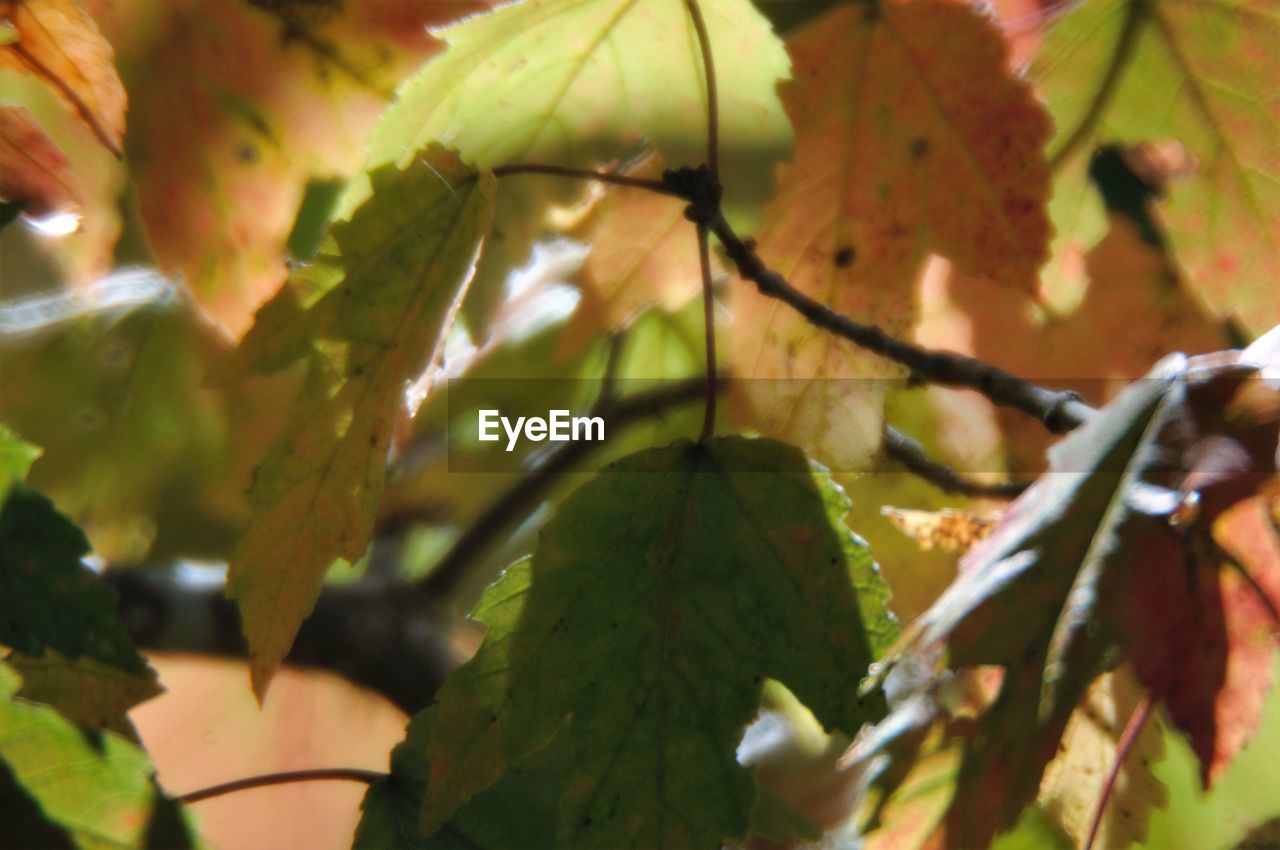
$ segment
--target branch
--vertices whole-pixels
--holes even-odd
[[[710,224],[741,276],[755,283],[762,294],[788,304],[814,325],[844,338],[865,349],[904,365],[924,380],[941,385],[975,389],[997,404],[1012,407],[1040,419],[1052,433],[1065,433],[1084,423],[1096,412],[1083,402],[1078,394],[1070,391],[1056,392],[1021,379],[1001,369],[971,357],[918,347],[892,337],[879,328],[858,323],[793,288],[780,274],[769,269],[758,256],[753,245],[740,239],[721,214]]]
[[[536,174],[594,181],[615,185],[641,189],[659,194],[676,197],[681,197],[661,181],[652,179],[631,177],[621,174],[535,163],[517,163],[500,166],[492,170],[494,176],[500,178],[524,174]]]
[[[328,670],[381,694],[410,715],[430,704],[441,682],[461,660],[427,607],[404,585],[365,578],[354,582],[324,586],[313,611],[303,623],[286,661],[290,665]],[[104,579],[116,589],[118,608],[133,641],[143,650],[202,654],[240,659],[248,658],[235,603],[225,597],[221,571],[214,568],[118,567],[104,571]]]
[[[180,795],[178,799],[187,805],[226,794],[248,789],[294,783],[322,780],[337,780],[358,782],[369,785],[390,775],[382,772],[351,768],[328,768],[282,772],[249,777],[228,782]]]
[[[467,528],[429,574],[415,585],[417,592],[431,599],[441,598],[454,589],[475,560],[481,555],[507,530],[516,525],[539,504],[543,496],[561,476],[627,426],[701,399],[707,382],[703,376],[637,393],[621,401],[605,396],[593,412],[606,418],[608,426],[604,440],[595,442],[578,441],[565,443],[548,456],[544,462],[496,500]]]
[[[986,483],[967,478],[948,466],[928,456],[923,447],[919,442],[886,424],[883,430],[883,448],[886,455],[904,465],[907,469],[946,492],[976,497],[1013,498],[1023,492],[1028,485],[1020,482]]]

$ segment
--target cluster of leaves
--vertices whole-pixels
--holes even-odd
[[[184,295],[142,298],[92,286],[88,312],[55,294],[0,341],[1,417],[47,450],[32,476],[90,535],[20,480],[7,486],[0,534],[0,796],[15,846],[188,846],[186,814],[156,786],[124,713],[158,688],[84,554],[123,560],[198,554],[226,559],[249,650],[253,688],[262,698],[334,567],[361,561],[382,528],[448,500],[453,526],[479,514],[478,499],[432,464],[387,464],[447,432],[455,452],[457,411],[433,394],[410,424],[405,392],[419,377],[505,375],[536,358],[541,376],[677,378],[699,373],[701,336],[688,326],[702,274],[696,231],[662,167],[714,161],[724,193],[718,224],[755,230],[749,254],[808,302],[903,339],[957,349],[1031,378],[1087,379],[1079,389],[1104,407],[1049,452],[1049,469],[997,519],[888,513],[930,542],[969,550],[953,583],[896,581],[925,560],[908,546],[866,544],[884,503],[939,498],[858,473],[896,469],[881,445],[886,423],[925,425],[927,445],[958,465],[979,457],[1037,472],[1045,438],[1006,418],[1005,430],[950,426],[998,419],[988,402],[916,390],[905,366],[854,346],[742,280],[727,284],[719,357],[738,377],[719,427],[754,434],[689,442],[684,418],[656,428],[558,504],[531,550],[485,591],[473,614],[486,640],[413,723],[364,803],[357,848],[715,847],[725,840],[812,838],[851,814],[818,823],[739,763],[738,745],[769,681],[783,684],[827,732],[857,740],[838,772],[861,790],[853,827],[872,847],[987,846],[1031,809],[1079,842],[1139,840],[1158,792],[1145,768],[1158,749],[1152,709],[1192,743],[1206,786],[1226,770],[1259,720],[1280,620],[1280,387],[1274,334],[1239,352],[1156,360],[1173,347],[1213,352],[1278,320],[1267,285],[1280,269],[1280,136],[1270,87],[1280,76],[1280,8],[1274,0],[1083,0],[1049,24],[1039,15],[1027,73],[1012,68],[1009,39],[992,16],[960,0],[873,0],[821,6],[782,38],[750,0],[524,0],[428,33],[425,28],[477,10],[454,2],[200,2],[0,0],[0,201],[39,226],[53,213],[78,213],[81,231],[49,251],[66,279],[83,283],[125,258],[185,277]],[[543,235],[589,240],[576,308],[546,335],[512,330],[525,305],[508,281]],[[1,433],[0,478],[24,478],[33,451]],[[634,184],[586,190],[562,176],[608,166]],[[50,367],[75,388],[60,396],[30,377]],[[902,612],[922,614],[901,632],[890,607],[891,584]],[[1104,763],[1125,781],[1078,781]],[[1099,826],[1090,815],[1108,801],[1119,815]],[[105,448],[86,449],[84,431],[106,432]],[[110,786],[110,807],[86,806]]]

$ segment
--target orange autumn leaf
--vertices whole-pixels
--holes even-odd
[[[671,312],[686,304],[700,289],[699,255],[695,228],[683,215],[687,203],[675,198],[627,188],[609,189],[584,222],[568,234],[590,243],[591,249],[580,272],[581,300],[564,330],[558,353],[566,358],[582,350],[595,332],[619,330],[630,324],[644,308],[655,304]],[[657,154],[652,154],[629,173],[635,177],[659,179],[664,166]],[[719,271],[713,258],[713,273]]]
[[[36,217],[81,206],[81,197],[67,158],[36,122],[25,108],[14,106],[0,106],[0,200],[24,203],[26,212]]]
[[[0,47],[0,68],[14,68],[38,76],[52,86],[90,128],[102,144],[119,157],[124,136],[127,96],[115,68],[113,50],[92,19],[75,0],[0,0],[0,22],[7,22],[16,34],[14,40]]]
[[[286,276],[286,244],[309,178],[350,177],[363,162],[365,140],[399,80],[438,47],[425,28],[480,9],[484,3],[396,2],[357,0],[340,5],[281,2],[207,2],[203,0],[118,0],[102,23],[120,52],[120,64],[132,97],[129,161],[151,249],[164,272],[183,275],[203,309],[234,337],[248,329],[255,309],[281,286]]]
[[[916,541],[921,549],[927,551],[936,548],[951,552],[964,553],[989,535],[1000,519],[1000,513],[980,514],[972,511],[957,509],[944,509],[937,511],[912,510],[886,506],[880,511],[898,529]]]
[[[968,5],[938,0],[839,6],[789,38],[795,80],[781,91],[796,132],[794,163],[782,170],[777,198],[767,210],[758,238],[759,255],[798,289],[860,322],[873,324],[898,337],[908,332],[917,313],[913,287],[922,262],[931,250],[1009,287],[1030,291],[1046,254],[1050,227],[1043,208],[1049,189],[1049,172],[1041,151],[1050,131],[1049,120],[1026,85],[1006,70],[1006,45],[995,25]],[[738,360],[749,377],[778,379],[744,386],[758,425],[767,432],[810,445],[818,456],[840,468],[853,468],[878,446],[882,381],[835,383],[821,379],[873,379],[902,375],[900,368],[887,365],[818,330],[772,301],[744,288],[736,296]]]

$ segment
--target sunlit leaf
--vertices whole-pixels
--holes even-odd
[[[31,465],[41,455],[41,449],[21,439],[2,423],[0,423],[0,500],[4,497],[11,480],[24,478]]]
[[[700,291],[700,269],[695,227],[684,217],[685,203],[680,200],[624,187],[608,191],[582,223],[568,234],[590,244],[590,251],[578,276],[582,293],[577,309],[565,328],[559,351],[562,356],[582,350],[594,333],[616,331],[627,327],[646,306],[655,305],[673,312]],[[662,163],[653,156],[628,173],[632,176],[661,179]]]
[[[457,158],[435,146],[416,157],[404,170],[389,165],[371,173],[368,198],[345,220],[334,223],[313,264],[297,272],[280,294],[261,310],[238,355],[245,364],[272,372],[302,357],[308,362],[307,379],[285,429],[256,473],[249,497],[254,512],[247,532],[231,558],[228,592],[238,600],[250,649],[255,689],[261,694],[319,593],[324,572],[335,559],[358,560],[369,543],[393,428],[404,411],[406,385],[425,368],[438,345],[467,282],[490,215],[493,179],[468,170]]]
[[[371,140],[373,162],[402,160],[427,142],[438,141],[458,149],[467,160],[485,167],[520,161],[587,167],[626,154],[643,139],[653,146],[669,167],[705,160],[706,100],[698,42],[684,0],[535,0],[512,4],[439,32],[449,48],[405,85]],[[716,66],[724,69],[718,79],[724,176],[728,203],[759,199],[768,185],[769,167],[789,146],[790,130],[774,88],[788,74],[788,57],[767,23],[748,0],[703,0],[702,5]],[[505,181],[495,221],[495,239],[477,273],[478,295],[498,289],[511,267],[523,264],[548,202],[564,195],[565,183],[549,177],[523,177]]]
[[[128,159],[150,248],[164,272],[183,275],[206,311],[236,337],[248,328],[254,311],[286,279],[285,246],[309,177],[350,177],[364,160],[364,141],[399,80],[439,46],[425,29],[484,8],[484,2],[441,2],[437,0],[348,0],[342,3],[292,2],[288,0],[119,0],[103,16],[103,26],[117,48],[131,98]]]
[[[1145,839],[1151,811],[1163,808],[1168,800],[1165,787],[1152,775],[1152,767],[1164,756],[1164,737],[1160,723],[1154,718],[1148,720],[1129,752],[1110,793],[1103,795],[1107,778],[1117,758],[1117,744],[1133,712],[1137,709],[1143,693],[1129,669],[1125,668],[1098,677],[1066,726],[1056,755],[1046,768],[1037,799],[1049,820],[1075,839],[1076,846],[1082,846],[1098,806],[1105,802],[1105,809],[1093,846],[1101,850],[1123,850]]]
[[[1198,291],[1222,313],[1234,313],[1256,333],[1276,321],[1272,288],[1280,268],[1280,195],[1274,189],[1280,178],[1280,127],[1274,103],[1275,80],[1280,76],[1280,3],[1270,0],[1100,0],[1075,5],[1052,29],[1029,73],[1042,90],[1059,128],[1052,150],[1062,168],[1051,213],[1058,232],[1053,273],[1060,278],[1078,275],[1080,253],[1102,232],[1101,207],[1089,196],[1085,175],[1092,151],[1102,143],[1177,140],[1200,162],[1197,174],[1172,186],[1162,212],[1169,229],[1171,248]]]
[[[991,21],[965,3],[918,0],[840,6],[788,37],[788,47],[795,64],[794,81],[782,89],[796,132],[795,160],[782,171],[778,195],[767,209],[757,238],[761,257],[797,288],[858,321],[873,324],[896,336],[907,335],[916,317],[915,281],[928,252],[940,253],[967,270],[989,275],[1005,286],[1031,292],[1046,252],[1050,226],[1042,208],[1050,184],[1041,149],[1050,131],[1048,119],[1026,85],[1006,71],[1006,45]],[[734,290],[736,359],[749,377],[774,380],[743,383],[754,418],[766,432],[806,445],[818,458],[840,470],[863,469],[878,447],[885,377],[901,376],[901,369],[851,346],[745,286]]]
[[[638,453],[611,466],[567,500],[543,533],[532,559],[516,563],[485,595],[474,615],[490,629],[478,654],[447,681],[435,708],[427,752],[431,773],[424,810],[427,831],[438,829],[474,794],[498,781],[510,765],[543,745],[573,715],[563,733],[574,742],[574,767],[556,812],[556,847],[703,847],[746,832],[754,793],[750,776],[733,758],[743,725],[754,715],[764,676],[784,682],[826,726],[850,733],[882,710],[878,696],[859,696],[857,681],[895,632],[884,587],[864,545],[839,523],[845,498],[794,449],[773,442],[726,438],[704,447],[686,442]]]
[[[170,806],[152,781],[154,769],[145,754],[128,741],[109,731],[89,739],[81,728],[51,708],[27,702],[15,696],[22,680],[9,666],[0,663],[0,770],[7,769],[23,792],[40,806],[44,819],[69,836],[80,850],[143,848],[154,807],[160,802]],[[48,833],[42,831],[18,836],[17,843],[5,846],[32,847],[31,841],[43,840]]]
[[[954,509],[943,509],[939,511],[926,511],[896,508],[887,506],[880,511],[895,527],[916,541],[923,551],[938,548],[948,551],[964,553],[990,534],[999,519],[999,514],[980,515],[970,511]]]
[[[0,21],[7,22],[16,29],[16,39],[0,46],[0,68],[12,67],[37,76],[53,87],[107,148],[119,156],[123,142],[127,96],[116,71],[112,46],[99,31],[94,21],[76,0],[4,0],[0,5]]]

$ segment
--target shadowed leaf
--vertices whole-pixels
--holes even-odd
[[[704,446],[683,442],[619,460],[567,500],[543,534],[531,560],[517,562],[487,592],[473,615],[489,627],[479,653],[447,681],[434,708],[427,752],[431,773],[424,810],[427,831],[434,831],[476,793],[497,781],[511,765],[544,744],[572,717],[563,733],[574,743],[574,762],[556,816],[556,847],[695,848],[746,835],[754,793],[750,775],[733,757],[744,726],[755,713],[764,677],[779,679],[826,725],[850,733],[882,711],[879,695],[859,696],[858,679],[895,633],[885,588],[864,545],[839,522],[848,503],[823,474],[812,472],[800,452],[777,443],[729,437]]]

